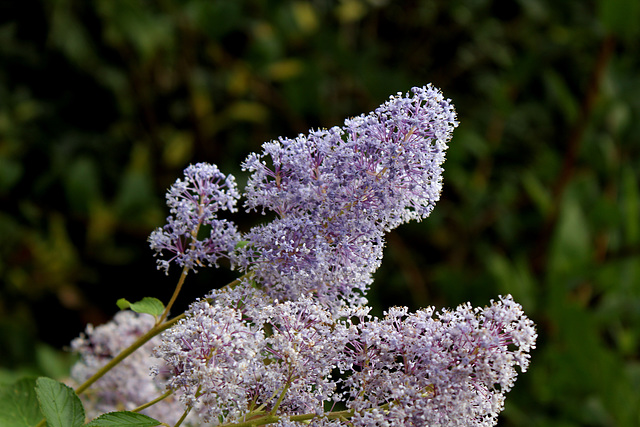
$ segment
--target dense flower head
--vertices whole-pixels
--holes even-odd
[[[235,246],[240,239],[235,224],[226,220],[217,218],[217,212],[221,210],[236,211],[236,203],[239,196],[234,176],[222,174],[214,164],[199,163],[188,167],[184,170],[184,179],[178,179],[167,192],[166,199],[171,214],[167,219],[167,223],[164,227],[156,229],[149,237],[150,247],[160,256],[164,250],[172,254],[169,260],[158,259],[158,268],[168,272],[171,262],[194,270],[199,266],[205,265],[209,266],[216,265],[219,258],[228,254]],[[208,232],[208,237],[201,239],[199,235]]]
[[[301,297],[299,300],[273,304],[265,307],[263,313],[265,323],[272,332],[266,339],[265,355],[268,369],[265,375],[264,396],[279,393],[286,389],[286,393],[278,409],[280,413],[290,414],[323,413],[323,402],[331,400],[336,388],[336,380],[331,377],[332,370],[336,368],[343,358],[342,351],[347,341],[346,329],[326,308],[310,297]]]
[[[242,166],[252,173],[245,191],[247,199],[245,206],[250,209],[272,210],[282,216],[295,216],[303,212],[312,213],[326,222],[346,217],[350,220],[375,222],[385,231],[411,219],[422,219],[429,215],[440,194],[442,183],[442,167],[448,142],[457,123],[454,108],[442,95],[440,91],[430,85],[422,88],[414,87],[411,94],[393,96],[373,112],[346,120],[343,127],[312,131],[307,135],[300,135],[294,139],[283,138],[264,144],[262,154],[251,154]]]
[[[384,245],[383,238],[377,229],[367,228],[367,224],[348,223],[340,224],[332,223],[324,225],[317,222],[309,214],[298,217],[276,219],[268,224],[255,227],[242,237],[251,243],[239,250],[238,263],[253,273],[253,278],[264,287],[272,298],[283,300],[295,300],[299,295],[311,293],[320,301],[328,305],[339,306],[346,302],[352,305],[359,305],[366,302],[364,295],[372,280],[372,274],[380,265]]]
[[[240,310],[207,302],[203,300],[192,304],[187,313],[187,317],[162,335],[162,341],[154,352],[171,367],[173,375],[168,385],[171,389],[181,391],[183,402],[187,408],[191,408],[207,422],[217,419],[222,414],[231,419],[241,417],[249,405],[249,397],[245,384],[256,380],[261,375],[259,358],[264,339],[262,332],[244,319]]]
[[[312,425],[387,426],[410,425],[449,426],[494,426],[506,395],[517,377],[516,365],[525,372],[537,336],[533,324],[509,295],[485,308],[472,308],[467,302],[454,310],[437,311],[432,307],[411,314],[406,307],[396,307],[389,310],[383,319],[372,317],[367,307],[346,307],[336,314],[310,296],[304,296],[295,301],[270,302],[259,292],[241,286],[232,290],[213,292],[211,298],[193,304],[186,319],[164,334],[156,352],[175,372],[169,387],[181,390],[184,403],[200,414],[205,422],[241,422],[249,415],[258,416],[267,413],[283,417],[278,425],[305,425],[313,417]],[[335,401],[343,401],[349,410],[335,413],[330,406]],[[257,296],[264,306],[247,304],[249,295]],[[305,419],[297,422],[294,417],[303,415]]]
[[[439,90],[430,86],[415,87],[407,94],[398,93],[372,112],[346,120],[342,127],[314,130],[293,139],[283,138],[263,144],[263,152],[250,154],[241,167],[251,173],[244,193],[246,210],[272,211],[278,215],[274,221],[254,227],[241,235],[233,223],[216,217],[219,210],[235,211],[235,204],[239,196],[233,176],[222,174],[215,165],[201,163],[189,166],[167,193],[167,203],[171,213],[165,226],[154,231],[148,240],[157,255],[170,254],[169,259],[158,258],[158,267],[168,272],[171,262],[192,270],[204,265],[216,265],[220,257],[228,257],[233,267],[251,275],[273,299],[292,300],[309,293],[335,309],[344,304],[356,306],[366,302],[365,295],[382,257],[385,233],[405,221],[427,218],[439,198],[442,186],[442,167],[448,142],[457,123],[454,108]],[[210,235],[201,239],[202,229]]]
[[[169,384],[170,388],[181,391],[183,403],[200,415],[205,422],[240,420],[247,413],[277,409],[278,413],[290,414],[322,411],[324,401],[330,398],[335,390],[335,381],[329,377],[345,344],[345,329],[336,325],[332,315],[326,308],[309,298],[281,303],[275,302],[259,307],[245,303],[225,305],[231,296],[239,296],[242,301],[254,291],[244,289],[213,293],[212,298],[192,303],[185,319],[162,335],[162,341],[154,353],[172,368],[174,375]]]
[[[535,347],[536,333],[532,321],[525,316],[520,305],[514,302],[510,295],[484,308],[473,308],[468,304],[461,305],[455,310],[436,313],[432,307],[409,314],[406,308],[391,308],[383,320],[363,322],[357,325],[350,345],[351,363],[357,367],[347,381],[353,398],[348,405],[357,411],[351,422],[357,426],[427,425],[432,426],[485,426],[496,425],[498,413],[503,409],[504,397],[513,385],[517,374],[514,366],[519,366],[521,371],[526,371],[529,361],[529,351]],[[384,411],[378,409],[383,405],[389,405]]]
[[[316,291],[319,298],[330,301],[340,298],[352,305],[359,305],[381,260],[384,233],[409,220],[427,218],[439,198],[442,186],[442,167],[448,142],[457,123],[454,108],[436,88],[428,87],[413,88],[411,94],[394,96],[371,113],[346,120],[344,126],[312,131],[294,139],[284,138],[264,144],[262,153],[249,155],[242,167],[251,173],[245,192],[247,210],[274,211],[278,217],[274,222],[253,228],[243,239],[249,243],[236,259],[236,265],[255,274],[257,280],[278,298],[292,298],[310,291]]]
[[[152,349],[161,342],[159,337],[154,337],[137,351],[99,379],[93,387],[81,396],[87,415],[90,419],[102,413],[120,410],[131,410],[160,396],[164,391],[169,375],[166,364],[152,357]],[[155,319],[152,315],[135,313],[131,311],[119,311],[109,323],[95,327],[88,325],[85,333],[71,342],[71,349],[81,357],[72,369],[71,378],[76,385],[84,382],[122,350],[131,344],[154,325]],[[162,405],[153,406],[143,410],[144,414],[174,424],[183,413],[183,407],[175,398],[165,399]],[[153,366],[158,371],[154,378],[150,375],[150,371]]]
[[[222,174],[215,165],[200,163],[188,167],[166,194],[170,215],[165,226],[153,232],[148,240],[159,258],[158,267],[167,271],[173,262],[187,270],[214,265],[224,256],[244,276],[194,302],[181,318],[98,381],[95,389],[84,397],[90,414],[135,407],[154,399],[167,389],[174,394],[164,401],[145,410],[149,415],[172,425],[183,412],[189,414],[184,425],[223,424],[330,427],[413,426],[493,426],[519,371],[525,372],[537,335],[534,326],[510,295],[479,309],[466,303],[453,310],[436,311],[434,306],[412,313],[405,307],[391,307],[381,320],[372,316],[365,297],[373,274],[381,263],[385,233],[403,223],[428,217],[440,197],[445,150],[457,123],[454,107],[431,85],[393,96],[373,112],[346,120],[342,127],[314,130],[293,139],[283,138],[263,144],[263,152],[250,154],[241,167],[251,174],[244,194],[246,210],[274,213],[275,219],[241,234],[233,223],[217,217],[220,211],[235,212],[239,195],[233,176]],[[82,356],[71,372],[75,381],[83,381],[156,324],[151,316],[126,311],[118,313],[112,322],[97,328],[87,327],[87,334],[73,341],[72,348]]]

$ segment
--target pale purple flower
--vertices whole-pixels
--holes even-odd
[[[155,350],[155,354],[171,367],[173,375],[168,385],[171,389],[180,391],[183,403],[206,422],[221,419],[235,420],[245,414],[250,402],[250,395],[246,387],[247,383],[256,383],[263,371],[260,354],[264,346],[264,338],[261,330],[244,319],[241,310],[201,300],[192,304],[187,312],[187,317],[171,328],[163,333],[161,342]]]
[[[349,427],[349,423],[339,419],[332,420],[325,417],[318,417],[302,422],[291,421],[288,417],[284,416],[276,423],[272,427]]]
[[[534,348],[537,335],[532,321],[525,316],[520,305],[508,296],[486,308],[473,308],[467,303],[452,311],[444,310],[437,314],[432,307],[411,314],[405,308],[393,308],[388,311],[385,318],[379,321],[363,321],[352,326],[352,339],[349,347],[353,364],[356,368],[346,382],[350,386],[352,399],[347,405],[356,410],[356,414],[350,421],[356,426],[426,425],[433,426],[494,426],[503,407],[505,395],[514,384],[517,373],[515,365],[523,372],[528,368],[530,350]],[[389,407],[383,411],[376,409],[385,404]]]
[[[249,155],[242,167],[251,173],[245,192],[247,210],[274,211],[279,217],[268,224],[255,227],[242,238],[249,243],[234,258],[235,266],[255,274],[255,278],[275,298],[295,299],[299,295],[312,292],[324,303],[362,304],[373,273],[379,266],[384,244],[384,233],[409,220],[427,218],[439,198],[442,186],[442,167],[448,142],[457,123],[453,107],[436,88],[429,86],[412,89],[412,94],[398,94],[369,114],[346,120],[343,127],[312,131],[293,139],[284,138],[264,144],[262,153]]]
[[[270,414],[281,418],[273,424],[282,427],[305,426],[493,426],[519,371],[525,372],[537,336],[533,322],[525,316],[520,305],[507,296],[485,308],[473,308],[467,302],[454,310],[437,311],[432,307],[413,313],[402,307],[390,308],[382,320],[369,315],[365,295],[382,258],[385,233],[404,223],[428,217],[440,197],[445,150],[457,123],[454,107],[431,85],[395,95],[371,113],[346,120],[343,126],[264,143],[262,153],[249,155],[241,167],[251,173],[244,195],[247,211],[274,212],[276,219],[240,234],[233,223],[218,217],[220,211],[234,212],[239,195],[233,176],[222,174],[215,165],[200,163],[188,167],[166,194],[170,215],[165,226],[154,231],[148,240],[159,258],[158,267],[167,271],[172,263],[193,270],[200,266],[216,265],[221,257],[228,257],[232,267],[247,273],[236,284],[211,292],[191,305],[181,320],[145,345],[106,375],[84,396],[89,414],[118,409],[130,409],[160,395],[167,387],[175,396],[146,410],[162,422],[174,421],[186,410],[191,411],[186,425],[244,422]],[[82,359],[73,369],[74,380],[81,382],[154,325],[153,317],[121,311],[109,324],[87,330],[87,334],[71,343]]]
[[[160,337],[154,337],[135,352],[103,376],[87,391],[80,395],[88,418],[93,418],[105,412],[131,410],[164,394],[169,375],[166,364],[152,356],[152,348],[160,343]],[[72,368],[71,379],[75,385],[81,384],[128,346],[154,326],[155,320],[152,315],[135,313],[127,310],[118,312],[110,322],[96,327],[88,325],[85,333],[71,342],[72,351],[81,357]],[[157,404],[141,411],[145,414],[166,423],[173,425],[183,414],[183,405],[174,397],[170,397]],[[156,368],[156,376],[151,376],[152,366]]]
[[[176,373],[169,386],[182,392],[184,402],[202,416],[205,422],[219,421],[227,423],[245,421],[248,414],[258,415],[272,412],[282,418],[278,424],[283,426],[308,425],[305,421],[291,421],[292,417],[312,414],[311,426],[397,426],[401,425],[458,426],[493,426],[503,406],[505,395],[512,387],[517,376],[516,365],[523,372],[528,368],[530,351],[535,347],[535,327],[509,295],[485,308],[472,308],[467,302],[454,310],[437,311],[432,307],[411,314],[405,307],[391,308],[383,319],[372,318],[367,307],[347,307],[336,314],[309,296],[293,301],[268,303],[262,293],[241,286],[232,290],[212,292],[212,302],[202,301],[193,304],[186,319],[165,333],[156,352]],[[336,401],[344,402],[353,412],[342,419],[331,419],[336,415],[330,407]],[[264,306],[247,304],[249,295],[256,295]]]
[[[426,218],[439,198],[442,185],[442,167],[448,142],[457,123],[454,108],[440,91],[430,85],[422,88],[414,87],[411,94],[393,96],[371,113],[346,120],[343,127],[312,131],[308,136],[300,135],[295,139],[284,138],[264,144],[262,154],[251,154],[242,165],[252,173],[245,191],[247,209],[273,210],[281,217],[296,216],[302,212],[311,213],[323,223],[343,219],[373,221],[386,231],[412,219]]]
[[[346,326],[336,320],[331,312],[312,298],[302,296],[299,300],[273,304],[263,308],[264,321],[271,333],[266,339],[265,355],[266,369],[260,397],[264,402],[266,397],[279,393],[287,387],[287,392],[278,409],[278,413],[290,415],[312,413],[323,414],[323,403],[332,399],[336,390],[337,378],[332,378],[331,373],[344,358],[343,350],[347,342]]]
[[[281,303],[268,303],[253,291],[240,285],[238,289],[213,292],[210,299],[193,303],[187,313],[187,317],[162,335],[162,342],[155,348],[155,354],[171,367],[174,373],[168,387],[180,391],[185,406],[190,407],[206,422],[221,420],[228,422],[241,420],[245,414],[255,411],[271,411],[278,403],[277,414],[289,414],[322,413],[323,403],[334,395],[336,382],[329,376],[340,360],[346,341],[346,327],[336,324],[332,315],[326,308],[309,298]],[[251,305],[246,298],[249,294],[266,303],[260,307]]]
[[[156,229],[149,237],[150,247],[156,251],[156,257],[166,251],[171,254],[169,259],[158,259],[158,267],[167,273],[171,263],[174,262],[180,266],[195,270],[200,266],[216,266],[219,258],[227,255],[239,241],[239,234],[234,224],[224,219],[218,219],[217,212],[221,210],[236,211],[235,205],[239,196],[234,176],[222,174],[214,164],[199,163],[188,167],[184,171],[184,180],[178,179],[167,192],[166,199],[171,214],[167,219],[167,223],[164,227]],[[200,236],[207,233],[206,237]]]
[[[302,215],[298,217],[276,219],[265,225],[255,227],[243,237],[249,244],[239,250],[236,262],[253,273],[253,277],[273,299],[294,300],[303,294],[312,294],[322,303],[337,307],[344,303],[359,305],[366,302],[364,296],[372,280],[372,273],[380,266],[384,241],[378,229],[368,227],[368,223],[333,222],[321,225],[310,215]]]

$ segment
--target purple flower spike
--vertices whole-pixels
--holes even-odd
[[[504,406],[505,395],[513,386],[517,377],[516,365],[522,373],[528,369],[530,351],[534,349],[537,336],[533,322],[525,316],[520,305],[509,294],[485,308],[472,308],[469,302],[452,311],[444,310],[438,314],[432,307],[411,314],[404,308],[391,308],[384,319],[364,322],[352,327],[351,335],[355,337],[349,345],[352,365],[356,367],[354,375],[346,381],[351,388],[352,401],[348,405],[358,412],[351,420],[354,426],[394,425],[465,426],[488,426],[496,424],[498,415]],[[389,403],[388,411],[379,411],[377,407]]]
[[[284,138],[264,144],[262,154],[252,153],[243,164],[243,169],[253,172],[246,189],[246,209],[272,210],[282,216],[297,216],[303,213],[314,213],[321,218],[347,217],[351,219],[373,221],[386,231],[412,219],[424,219],[429,215],[439,197],[442,185],[441,173],[448,142],[454,129],[458,124],[453,106],[443,96],[440,91],[430,86],[412,89],[412,94],[394,96],[371,113],[346,120],[342,128],[336,127],[326,130],[311,131],[308,136],[300,135],[295,139]]]
[[[413,96],[399,93],[371,113],[345,121],[346,142],[339,149],[338,163],[332,167],[349,171],[350,185],[343,187],[348,190],[340,195],[348,202],[349,194],[359,196],[354,206],[365,208],[369,216],[387,231],[413,219],[420,220],[428,217],[439,198],[442,187],[442,165],[453,129],[458,125],[454,108],[443,96],[440,91],[430,86],[412,89]]]
[[[218,259],[233,250],[239,239],[239,234],[234,224],[226,220],[217,219],[217,212],[221,210],[236,211],[236,203],[239,196],[234,176],[222,174],[215,165],[202,163],[189,166],[184,172],[185,180],[178,179],[171,187],[166,196],[171,215],[167,219],[166,225],[153,231],[149,238],[150,245],[156,252],[156,256],[165,251],[173,254],[168,260],[158,259],[158,268],[168,273],[171,262],[195,270],[199,266],[205,265],[209,266],[216,265]],[[198,238],[203,231],[208,232],[208,236],[203,239]]]
[[[430,214],[439,198],[442,187],[442,167],[448,142],[457,123],[454,108],[438,89],[428,86],[413,89],[411,94],[393,96],[373,112],[346,120],[343,127],[312,131],[293,139],[284,138],[264,144],[262,153],[250,155],[243,164],[243,169],[252,172],[245,191],[247,210],[273,211],[279,218],[265,226],[255,227],[242,239],[249,243],[234,261],[235,265],[254,273],[256,278],[275,298],[294,299],[301,294],[312,292],[324,303],[340,299],[351,305],[362,304],[373,273],[380,264],[385,233],[405,222],[424,219]]]

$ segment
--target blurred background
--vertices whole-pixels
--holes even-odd
[[[455,132],[446,161],[442,199],[428,220],[406,225],[389,234],[383,265],[369,297],[378,315],[389,305],[452,307],[466,301],[482,306],[501,294],[511,293],[538,325],[539,339],[530,370],[519,378],[499,422],[501,426],[640,426],[640,51],[640,3],[636,0],[571,1],[567,0],[311,0],[307,1],[227,0],[0,0],[0,383],[28,374],[64,377],[71,362],[64,348],[89,323],[103,323],[117,311],[115,300],[155,296],[167,301],[178,277],[158,272],[145,238],[165,219],[164,193],[190,162],[213,162],[245,183],[239,163],[265,141],[342,123],[345,118],[372,110],[390,95],[432,82],[456,105],[461,125]],[[177,309],[235,277],[222,268],[191,275]],[[238,215],[239,224],[246,228],[260,218]]]

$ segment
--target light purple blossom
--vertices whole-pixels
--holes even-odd
[[[436,88],[429,86],[412,89],[412,94],[398,94],[369,114],[346,120],[343,127],[312,131],[293,139],[284,138],[264,144],[262,153],[249,155],[242,167],[251,173],[245,192],[247,210],[274,211],[279,217],[270,223],[256,227],[242,238],[249,243],[233,260],[240,269],[253,272],[257,281],[275,298],[293,299],[311,291],[326,304],[340,299],[351,305],[361,304],[374,272],[380,264],[384,242],[384,233],[409,220],[427,218],[439,198],[442,186],[442,167],[448,142],[457,123],[454,108]]]
[[[309,297],[302,297],[298,300],[272,304],[263,309],[264,322],[272,333],[266,337],[265,360],[267,367],[264,377],[262,396],[276,395],[286,388],[286,392],[277,412],[290,415],[297,414],[316,413],[323,414],[323,403],[332,399],[336,390],[337,378],[332,378],[331,373],[343,359],[343,351],[347,338],[345,326],[336,320],[331,312],[324,306]]]
[[[168,259],[158,259],[158,268],[167,272],[172,261],[180,266],[195,270],[199,266],[216,266],[218,259],[233,250],[239,239],[239,235],[234,224],[226,220],[217,218],[217,212],[221,210],[236,211],[235,205],[239,196],[234,176],[230,175],[226,176],[219,171],[216,165],[199,163],[188,167],[184,171],[184,180],[178,179],[167,192],[166,199],[171,214],[167,219],[167,223],[164,227],[156,229],[149,237],[150,247],[156,251],[156,257],[166,251],[173,255]],[[201,233],[208,233],[208,237],[200,238]]]
[[[266,291],[273,298],[281,300],[294,300],[303,294],[313,294],[319,301],[330,306],[339,306],[346,302],[353,305],[359,305],[366,302],[364,295],[372,280],[372,274],[380,265],[384,242],[379,230],[367,227],[369,223],[336,223],[320,224],[309,215],[297,217],[276,219],[268,224],[255,227],[243,237],[249,244],[239,250],[239,260],[244,263],[244,267],[253,273],[253,277]]]
[[[457,123],[454,108],[439,90],[430,85],[422,88],[414,87],[411,94],[393,96],[373,112],[346,120],[343,127],[312,131],[308,136],[300,135],[295,139],[284,138],[264,144],[262,154],[250,154],[242,167],[252,173],[245,191],[247,209],[273,210],[281,217],[297,216],[302,212],[311,213],[323,223],[340,219],[373,221],[385,232],[408,220],[426,218],[439,198],[442,185],[442,164],[451,134]]]
[[[268,303],[261,307],[241,304],[223,305],[228,301],[248,301],[245,296],[250,289],[239,289],[215,293],[215,302],[201,301],[193,304],[186,319],[164,334],[156,354],[175,370],[169,387],[181,390],[184,402],[202,416],[204,421],[236,422],[269,413],[283,417],[279,426],[308,425],[290,419],[295,416],[313,414],[313,425],[386,426],[411,425],[447,426],[494,426],[506,395],[517,377],[516,365],[523,373],[528,367],[529,353],[535,346],[535,327],[509,295],[485,308],[473,308],[467,303],[454,310],[437,312],[431,307],[411,314],[405,307],[391,308],[383,319],[372,318],[365,307],[347,307],[337,315],[309,296],[294,301]],[[337,419],[330,405],[341,400],[352,412]]]
[[[185,407],[190,408],[207,422],[221,418],[237,419],[245,413],[249,405],[249,396],[245,384],[255,382],[263,372],[256,367],[262,363],[259,361],[264,339],[262,331],[245,321],[240,310],[215,304],[202,300],[192,304],[187,313],[187,317],[162,335],[162,342],[155,350],[155,354],[171,367],[173,375],[168,385],[172,390],[180,390]]]
[[[346,342],[346,329],[336,325],[331,313],[327,309],[310,298],[265,305],[259,308],[241,303],[232,308],[223,304],[231,295],[239,296],[239,300],[245,300],[244,296],[248,289],[216,293],[214,302],[203,300],[192,304],[185,319],[162,335],[162,342],[155,350],[155,354],[172,367],[174,375],[169,384],[170,388],[181,391],[183,403],[201,416],[204,421],[223,420],[227,422],[242,420],[245,415],[252,412],[268,412],[276,408],[278,414],[301,414],[322,411],[323,403],[334,394],[336,382],[329,376],[341,357],[341,350]]]
[[[307,421],[301,422],[291,421],[287,416],[283,416],[278,422],[272,425],[275,427],[347,427],[350,425],[343,420],[337,419],[333,420],[328,418],[318,417],[312,419]]]
[[[537,335],[533,324],[509,295],[485,308],[473,308],[467,302],[454,310],[437,311],[432,307],[411,314],[406,307],[390,308],[382,320],[370,316],[365,296],[382,256],[385,233],[404,223],[428,217],[440,197],[445,150],[457,123],[454,107],[431,85],[393,96],[373,112],[346,120],[343,126],[311,131],[293,139],[283,138],[263,144],[263,152],[250,154],[242,166],[251,173],[245,192],[245,210],[275,213],[275,219],[241,234],[233,224],[216,216],[221,209],[234,212],[238,194],[233,176],[225,176],[215,166],[202,163],[188,167],[166,196],[171,212],[166,226],[153,232],[149,240],[157,255],[170,252],[170,259],[157,262],[166,272],[172,262],[192,270],[201,265],[216,265],[220,257],[228,257],[232,267],[247,274],[235,286],[212,291],[205,298],[192,304],[183,320],[164,332],[153,353],[172,371],[166,386],[178,394],[184,407],[207,424],[241,422],[271,414],[277,426],[469,426],[493,426],[519,370],[525,372]],[[340,411],[331,406],[339,401],[347,406]]]
[[[426,425],[433,426],[495,426],[499,412],[503,409],[505,395],[512,387],[517,376],[516,365],[523,373],[528,368],[530,350],[534,348],[537,335],[532,321],[525,316],[520,305],[514,302],[510,295],[484,308],[473,308],[467,303],[452,311],[444,310],[437,314],[432,307],[408,314],[406,307],[389,309],[384,319],[377,321],[366,321],[352,325],[353,335],[349,348],[354,374],[347,379],[352,398],[347,405],[356,410],[356,414],[350,421],[356,426]],[[379,408],[384,404],[389,405],[383,412]]]
[[[154,337],[148,342],[101,378],[86,392],[80,395],[85,408],[87,417],[92,418],[106,412],[122,410],[131,410],[158,397],[164,393],[169,376],[168,367],[164,362],[152,357],[152,349],[161,342],[159,337]],[[151,315],[135,313],[127,310],[118,312],[111,321],[95,328],[91,325],[87,326],[86,333],[73,340],[71,344],[72,351],[80,355],[80,360],[72,367],[71,378],[76,385],[81,384],[107,363],[116,355],[153,327],[155,320]],[[173,424],[180,418],[184,410],[181,403],[175,397],[171,397],[142,411],[146,415]],[[157,373],[153,378],[150,373],[153,366]]]

